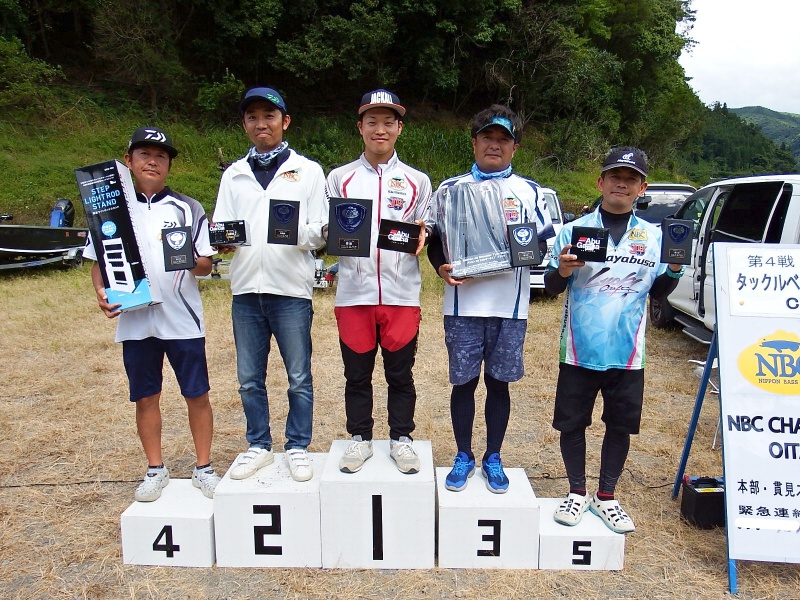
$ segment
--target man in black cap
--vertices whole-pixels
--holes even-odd
[[[213,427],[213,416],[208,394],[209,390],[202,305],[195,277],[210,274],[214,252],[209,243],[208,225],[203,207],[196,200],[173,191],[165,185],[172,161],[178,154],[169,136],[157,127],[142,127],[135,130],[129,142],[125,161],[133,176],[138,201],[129,208],[137,224],[137,240],[142,251],[152,258],[148,263],[148,277],[157,281],[162,293],[162,303],[120,314],[119,304],[109,304],[100,268],[96,261],[92,266],[91,275],[100,309],[110,318],[119,317],[116,338],[123,346],[123,360],[129,381],[130,401],[135,402],[137,430],[149,464],[145,478],[135,491],[136,501],[155,501],[169,482],[169,473],[163,462],[161,443],[162,422],[159,403],[162,386],[162,367],[165,354],[171,364],[187,404],[189,421],[196,452],[197,463],[191,482],[211,499],[219,479],[211,465],[210,455]],[[166,272],[161,237],[164,226],[190,226],[196,266],[190,270]],[[93,261],[98,259],[90,240],[83,255]]]
[[[632,532],[636,527],[615,498],[615,489],[627,457],[631,435],[639,432],[643,400],[645,353],[646,303],[648,294],[662,300],[674,289],[683,272],[682,265],[660,263],[661,229],[635,216],[633,209],[635,200],[646,191],[647,157],[641,150],[630,146],[611,149],[603,163],[597,185],[603,201],[593,212],[565,226],[558,235],[545,278],[545,289],[554,296],[568,289],[562,322],[559,374],[556,393],[553,427],[560,431],[560,446],[570,486],[569,493],[554,513],[554,521],[570,526],[578,525],[587,508],[598,515],[616,533]],[[592,497],[586,490],[586,429],[591,423],[593,407],[598,391],[602,392],[604,406],[602,419],[606,426],[602,447],[598,490]],[[606,262],[584,262],[571,252],[573,227],[608,228],[609,239]]]
[[[238,457],[231,471],[231,479],[245,479],[274,461],[266,383],[267,362],[273,335],[285,365],[289,384],[285,450],[291,476],[298,481],[309,481],[313,475],[307,451],[312,436],[313,394],[311,368],[311,335],[314,264],[311,252],[324,244],[323,228],[327,226],[328,212],[324,173],[319,165],[291,150],[283,137],[291,122],[283,97],[271,87],[254,87],[246,92],[240,104],[243,128],[253,145],[247,155],[230,165],[222,176],[213,221],[243,220],[249,224],[250,244],[237,249],[231,263],[232,317],[237,359],[239,390],[247,422],[248,450]],[[296,246],[267,242],[271,198],[298,202],[298,228]]]
[[[420,471],[420,462],[412,443],[416,395],[412,371],[415,360],[420,319],[420,302],[421,276],[417,257],[424,246],[429,218],[431,184],[427,175],[401,162],[395,150],[395,144],[403,129],[402,118],[407,111],[395,93],[381,89],[364,94],[359,106],[357,127],[364,143],[364,152],[357,160],[333,170],[326,179],[330,197],[372,198],[371,252],[369,257],[341,257],[335,309],[345,376],[345,404],[348,433],[353,437],[339,464],[341,472],[356,473],[372,455],[373,424],[373,394],[372,381],[377,351],[380,345],[388,391],[387,405],[390,434],[390,455],[401,472],[411,474]],[[417,223],[419,227],[419,240],[414,254],[376,248],[380,219]]]

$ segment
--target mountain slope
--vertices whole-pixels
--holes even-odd
[[[775,111],[759,106],[750,106],[752,107],[734,108],[728,110],[737,115],[745,121],[759,126],[764,135],[779,145],[785,143],[796,159],[800,162],[800,115]]]

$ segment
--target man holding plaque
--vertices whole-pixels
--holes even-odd
[[[372,378],[377,350],[380,345],[388,391],[388,420],[390,431],[390,455],[402,473],[417,473],[420,468],[420,461],[412,445],[416,396],[412,370],[414,364],[420,319],[420,299],[421,277],[417,257],[424,246],[429,219],[431,184],[427,175],[400,162],[394,146],[403,128],[402,116],[407,112],[395,94],[383,89],[364,94],[358,110],[359,118],[357,126],[366,147],[360,158],[330,172],[327,181],[329,197],[372,199],[372,204],[370,253],[367,257],[341,256],[335,308],[345,375],[345,405],[348,431],[353,440],[339,462],[340,470],[347,473],[357,472],[372,455],[373,424],[373,399]],[[379,239],[382,229],[388,232],[383,244]]]
[[[468,192],[474,188],[490,190],[483,198],[487,213],[501,211],[503,235],[507,226],[527,223],[535,224],[538,235],[532,241],[546,252],[546,240],[555,234],[545,200],[537,183],[513,173],[511,162],[521,139],[522,124],[517,114],[505,106],[493,105],[474,116],[471,129],[475,161],[469,172],[446,180],[440,186],[432,203],[436,211],[436,223],[428,253],[432,265],[446,282],[443,308],[445,337],[449,360],[449,379],[453,386],[450,400],[451,418],[458,451],[451,471],[446,478],[446,488],[453,491],[463,490],[475,469],[475,457],[472,451],[472,432],[475,413],[475,394],[479,381],[482,363],[487,393],[485,407],[487,443],[481,462],[487,488],[494,493],[506,493],[509,483],[503,469],[500,453],[510,415],[509,383],[523,377],[523,346],[526,330],[529,299],[530,270],[528,266],[512,268],[486,276],[455,279],[443,244],[449,211],[459,208],[444,201],[449,191],[459,186]],[[490,234],[476,224],[469,237],[479,243]]]
[[[142,127],[135,130],[129,142],[125,161],[133,176],[136,195],[137,238],[142,252],[148,252],[148,277],[157,281],[162,293],[162,302],[123,313],[118,310],[120,304],[109,304],[99,263],[93,262],[91,276],[100,308],[108,318],[118,318],[116,341],[123,344],[123,361],[129,382],[129,399],[135,403],[137,429],[148,463],[148,469],[143,481],[135,490],[135,500],[142,502],[156,501],[169,481],[169,473],[163,462],[161,439],[162,422],[160,408],[164,355],[168,358],[187,404],[189,421],[196,452],[196,463],[191,482],[209,498],[213,498],[214,490],[220,479],[213,469],[210,456],[213,427],[213,415],[208,393],[210,388],[206,361],[203,310],[195,276],[209,275],[215,250],[209,245],[208,226],[203,207],[196,200],[173,191],[165,185],[172,161],[178,154],[169,136],[161,130],[153,127]],[[164,228],[177,226],[190,228],[192,238],[186,241],[196,265],[189,270],[166,271],[162,240]],[[98,261],[94,247],[90,239],[82,255],[86,258]]]
[[[292,478],[298,481],[311,480],[313,473],[307,453],[312,433],[313,397],[311,366],[311,335],[314,262],[311,252],[324,244],[323,229],[326,225],[328,210],[323,169],[319,165],[290,149],[283,136],[291,121],[283,98],[275,89],[255,86],[246,92],[240,104],[243,128],[253,145],[247,155],[231,164],[222,177],[213,218],[214,222],[243,220],[248,224],[251,245],[237,248],[230,265],[233,328],[236,349],[239,390],[247,422],[248,450],[238,457],[231,471],[232,479],[245,479],[273,461],[269,406],[266,387],[267,362],[273,335],[283,359],[289,383],[285,451]],[[280,233],[271,244],[270,220],[274,206],[279,206]],[[234,248],[222,247],[227,252]]]
[[[561,334],[560,361],[553,424],[560,432],[560,446],[570,486],[569,493],[554,514],[555,521],[570,526],[578,524],[587,508],[599,516],[616,533],[634,532],[634,523],[615,499],[615,489],[627,457],[631,435],[639,432],[643,400],[645,353],[646,302],[648,294],[662,300],[674,289],[683,272],[681,265],[660,263],[662,231],[657,227],[635,216],[633,205],[646,188],[647,157],[640,149],[620,146],[607,153],[596,185],[602,194],[602,202],[593,212],[565,226],[558,235],[545,278],[545,288],[552,296],[567,290]],[[602,391],[604,407],[602,418],[606,426],[602,447],[598,491],[593,495],[587,494],[585,470],[586,454],[586,429],[591,423],[592,412],[598,391]],[[604,229],[608,237],[606,256],[601,262],[578,259],[573,248],[573,230],[577,228]]]

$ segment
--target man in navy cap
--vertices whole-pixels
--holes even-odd
[[[285,448],[287,461],[292,477],[298,481],[307,481],[314,475],[306,452],[312,433],[313,397],[311,366],[311,335],[314,264],[311,252],[324,244],[323,228],[327,226],[328,208],[323,170],[318,164],[296,153],[283,138],[291,122],[284,99],[278,91],[267,87],[253,87],[246,92],[239,106],[244,130],[253,144],[247,155],[231,164],[222,176],[213,221],[243,220],[249,224],[250,245],[237,249],[231,263],[232,317],[237,359],[239,390],[247,422],[248,450],[238,457],[231,471],[231,479],[245,479],[273,461],[269,406],[266,387],[267,362],[273,335],[285,365],[289,385]],[[298,201],[297,245],[267,243],[270,199]]]
[[[557,237],[545,277],[545,288],[552,296],[567,291],[562,322],[559,371],[552,426],[560,432],[560,447],[569,482],[569,493],[554,513],[554,521],[569,526],[577,525],[587,509],[599,516],[609,528],[618,533],[634,532],[635,524],[615,499],[615,489],[627,458],[631,435],[639,432],[643,401],[645,355],[646,295],[662,299],[676,287],[684,269],[681,265],[660,263],[661,229],[635,216],[633,205],[647,187],[648,158],[642,150],[631,147],[618,147],[608,151],[596,184],[603,200],[593,212],[565,226]],[[602,420],[606,426],[601,452],[598,489],[593,496],[586,491],[586,428],[591,424],[594,405],[598,392],[602,392],[604,406]],[[572,252],[572,233],[575,226],[609,229],[608,253],[605,262],[584,262]]]
[[[137,221],[137,238],[141,249],[154,259],[148,262],[148,276],[157,280],[162,291],[162,303],[120,314],[119,304],[109,304],[99,264],[92,264],[91,275],[100,309],[110,318],[119,317],[115,340],[123,344],[123,361],[129,381],[130,400],[135,403],[137,429],[148,463],[147,473],[135,492],[135,500],[145,502],[157,500],[169,481],[169,473],[163,462],[161,442],[162,422],[160,408],[163,360],[166,355],[174,371],[188,408],[188,416],[198,462],[192,476],[192,483],[211,499],[219,479],[211,465],[210,453],[212,440],[213,416],[210,403],[202,303],[194,276],[210,274],[214,250],[209,243],[209,232],[204,209],[196,200],[172,190],[165,184],[172,162],[178,153],[167,133],[155,127],[139,127],[129,140],[125,161],[133,176],[137,202],[129,207]],[[166,223],[175,226],[190,226],[196,266],[188,271],[165,272],[161,235]],[[96,261],[98,257],[90,241],[84,252],[84,257]]]
[[[431,184],[427,175],[401,162],[395,150],[395,144],[403,129],[402,119],[407,111],[395,93],[381,89],[364,94],[359,106],[357,127],[364,143],[364,151],[358,159],[332,171],[326,180],[331,197],[369,198],[373,201],[371,254],[367,257],[341,257],[335,309],[345,376],[345,407],[348,432],[353,438],[340,461],[340,470],[347,473],[357,472],[372,455],[373,424],[373,394],[372,381],[377,351],[380,345],[388,391],[387,405],[390,434],[390,455],[401,472],[411,474],[420,471],[420,462],[412,443],[416,395],[412,371],[415,360],[420,319],[420,301],[421,277],[417,258],[424,245],[429,218]],[[420,232],[415,254],[380,249],[376,247],[380,219],[417,223]]]

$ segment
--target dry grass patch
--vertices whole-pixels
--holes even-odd
[[[727,589],[724,531],[699,531],[683,523],[670,494],[698,384],[688,358],[704,358],[706,349],[678,333],[651,330],[648,335],[648,366],[642,435],[633,437],[630,456],[618,494],[638,525],[636,533],[628,537],[625,568],[622,572],[485,571],[436,569],[420,571],[277,569],[190,569],[123,566],[118,521],[145,466],[134,423],[119,346],[113,343],[115,325],[96,309],[87,266],[75,271],[42,270],[24,274],[0,274],[0,297],[5,319],[0,344],[0,549],[0,597],[17,599],[60,598],[401,598],[723,598]],[[555,382],[561,300],[534,299],[525,350],[526,378],[512,385],[512,417],[503,451],[506,465],[525,467],[537,496],[562,496],[567,488],[556,435],[550,426]],[[200,283],[206,313],[207,343],[215,420],[214,460],[221,471],[245,448],[245,422],[238,396],[230,315],[230,292],[227,282],[208,281]],[[455,449],[449,417],[449,388],[440,309],[441,285],[425,264],[423,319],[415,375],[419,394],[415,438],[432,440],[436,465],[450,465]],[[333,311],[334,290],[315,291],[313,375],[315,392],[315,428],[311,451],[326,452],[332,440],[346,437],[342,400],[344,383]],[[194,459],[185,406],[173,377],[166,375],[163,397],[165,459],[174,477],[189,477]],[[739,563],[741,598],[800,598],[800,576],[795,565]],[[699,475],[721,475],[721,454],[710,447],[718,412],[716,397],[710,395],[703,410],[687,472]],[[275,446],[282,447],[287,407],[285,395],[287,384],[278,351],[272,348],[268,378]],[[379,358],[376,373],[376,438],[387,438],[386,395]],[[593,426],[588,435],[590,488],[596,480],[603,427]],[[480,418],[476,418],[475,449],[485,442],[485,427]],[[479,387],[477,415],[482,415],[483,391]],[[600,401],[594,419],[599,423]]]

